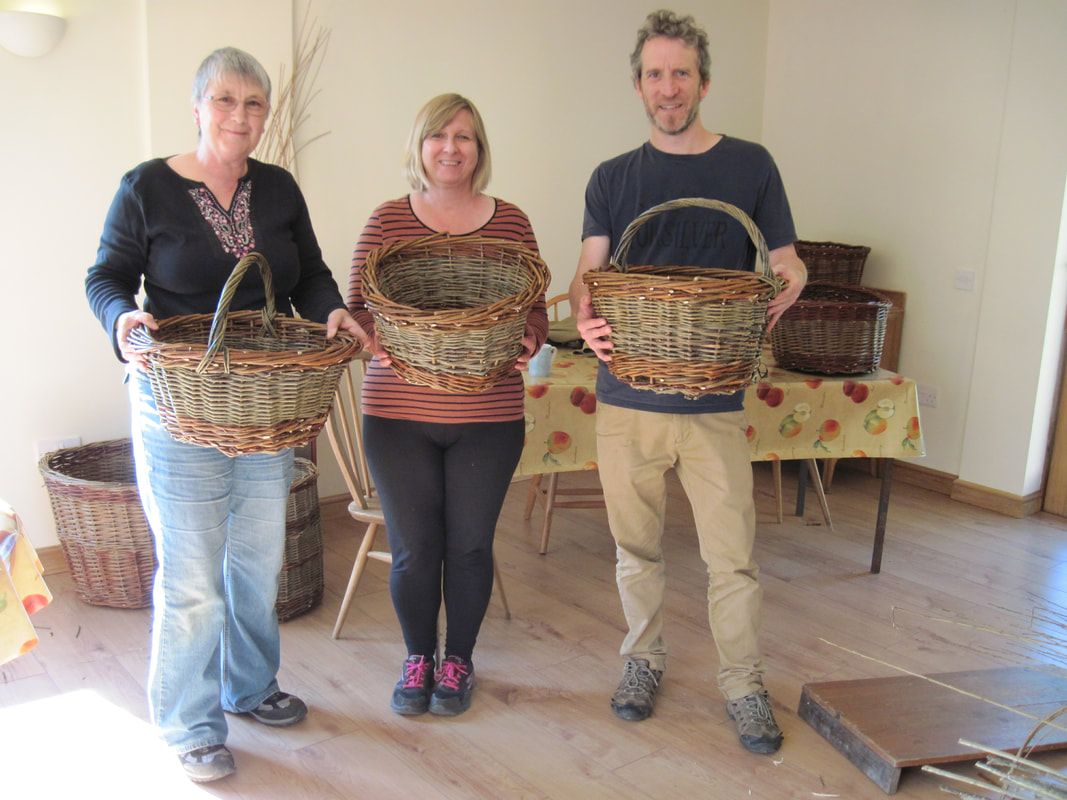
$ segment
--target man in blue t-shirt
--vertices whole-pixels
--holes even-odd
[[[612,709],[621,719],[642,720],[650,716],[666,664],[667,650],[662,637],[665,573],[662,549],[667,471],[673,467],[693,507],[701,555],[709,568],[709,618],[719,657],[718,684],[743,745],[752,752],[775,753],[783,740],[762,681],[763,668],[758,639],[761,592],[752,555],[755,531],[752,473],[740,392],[696,399],[635,389],[615,379],[602,362],[598,375],[598,459],[611,531],[617,543],[617,582],[629,630],[619,653],[625,657],[624,676],[612,699]],[[634,85],[650,120],[650,140],[640,147],[599,165],[588,182],[581,254],[569,297],[583,338],[603,363],[611,360],[611,327],[594,314],[582,274],[606,266],[627,224],[647,208],[681,197],[702,197],[729,202],[750,215],[767,240],[772,271],[787,282],[785,288],[770,304],[771,325],[796,300],[806,281],[806,269],[794,250],[795,232],[785,190],[773,160],[763,146],[708,131],[699,119],[699,105],[710,87],[707,34],[690,17],[659,10],[648,16],[631,57]],[[728,217],[700,207],[659,214],[640,229],[626,257],[629,264],[688,265],[753,269],[755,250],[743,228]]]

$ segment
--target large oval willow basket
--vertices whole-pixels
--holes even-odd
[[[146,355],[150,385],[162,422],[170,434],[179,441],[213,447],[228,455],[266,452],[303,445],[314,439],[326,421],[339,380],[348,362],[358,354],[361,346],[350,336],[339,331],[332,340],[325,339],[326,325],[277,315],[271,273],[266,258],[253,252],[238,262],[224,287],[215,313],[177,316],[159,321],[157,332],[138,327],[130,337],[135,347]],[[264,285],[266,305],[263,310],[227,313],[239,283],[251,265],[258,265]]]
[[[597,314],[611,325],[613,348],[608,366],[613,376],[634,388],[661,393],[679,393],[690,398],[732,393],[745,388],[762,373],[760,355],[766,330],[768,302],[782,290],[782,281],[770,273],[767,245],[757,226],[741,209],[724,202],[699,198],[684,198],[657,205],[635,218],[625,230],[607,269],[587,271],[583,276]],[[625,266],[629,247],[638,230],[653,217],[671,210],[695,207],[726,213],[742,224],[757,250],[757,271],[686,266]]]
[[[513,372],[515,361],[522,351],[522,339],[529,310],[542,296],[549,282],[549,271],[538,255],[518,242],[472,235],[436,234],[425,238],[392,242],[367,254],[362,277],[364,296],[383,348],[389,353],[394,371],[405,381],[453,393],[482,391],[500,383]]]

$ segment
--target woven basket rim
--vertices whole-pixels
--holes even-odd
[[[856,285],[825,281],[812,281],[807,283],[798,298],[791,307],[814,308],[842,305],[885,305],[889,308],[894,304],[889,297],[876,290]],[[813,289],[818,290],[823,288],[850,295],[867,296],[847,299],[815,298],[805,297],[804,293]]]
[[[549,283],[547,266],[539,255],[521,242],[475,234],[451,235],[444,232],[414,239],[398,240],[374,249],[366,257],[362,274],[364,299],[370,310],[387,318],[400,319],[405,325],[438,328],[452,326],[472,328],[471,316],[503,317],[523,313],[543,294]],[[511,252],[519,256],[533,275],[532,284],[523,291],[513,293],[493,303],[460,308],[427,310],[397,302],[385,295],[379,285],[378,271],[382,268],[383,261],[409,250],[422,249],[435,249],[445,245],[456,247],[471,244]]]
[[[804,249],[817,250],[852,251],[850,252],[870,254],[871,249],[869,246],[861,245],[856,245],[831,241],[796,240],[793,245]]]
[[[88,443],[74,447],[58,449],[45,454],[38,460],[38,468],[45,480],[69,486],[109,488],[113,489],[135,487],[136,481],[125,483],[114,481],[104,481],[79,478],[60,471],[51,463],[64,454],[80,451],[101,450],[124,445],[132,451],[132,441],[128,438],[115,439]]]

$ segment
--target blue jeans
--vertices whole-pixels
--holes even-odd
[[[286,512],[293,460],[293,451],[228,457],[211,448],[179,443],[162,426],[145,377],[131,370],[130,388],[133,448],[140,496],[154,536],[158,567],[154,583],[154,608],[148,686],[150,717],[163,739],[178,755],[208,745],[224,744],[228,731],[223,711],[244,712],[254,708],[278,689],[276,675],[281,657],[275,604],[284,548]]]

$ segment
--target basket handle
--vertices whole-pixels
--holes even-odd
[[[705,198],[694,197],[692,198],[681,198],[665,202],[648,209],[635,218],[624,230],[610,264],[621,272],[626,273],[625,260],[631,244],[639,229],[652,218],[667,211],[693,207],[700,207],[725,213],[737,220],[744,228],[757,250],[757,269],[764,277],[771,278],[768,249],[763,235],[752,219],[743,210],[729,203]]]
[[[199,375],[212,364],[219,350],[223,348],[226,320],[230,306],[238,286],[249,268],[254,264],[258,265],[265,291],[265,306],[262,310],[264,332],[273,337],[276,333],[273,323],[276,315],[276,308],[271,269],[267,260],[261,253],[251,252],[238,261],[222,290],[210,330],[207,351],[195,369]]]

